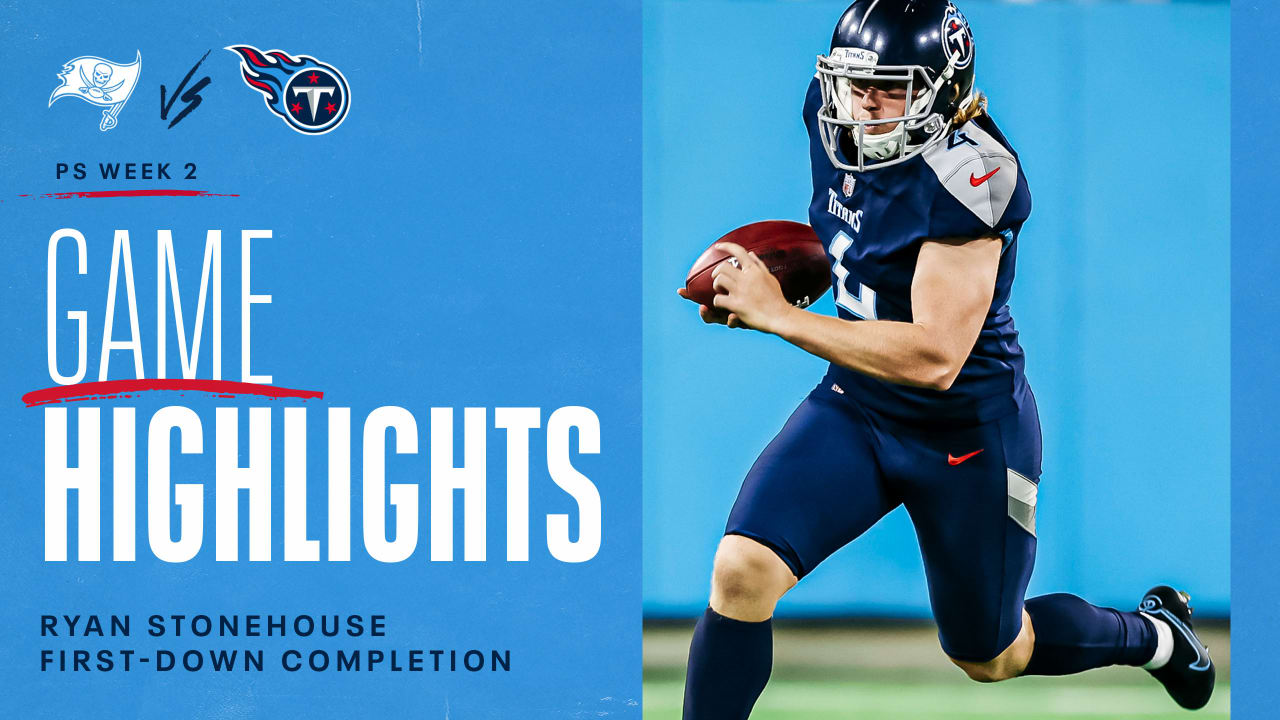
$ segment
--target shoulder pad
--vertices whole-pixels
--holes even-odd
[[[971,120],[925,152],[923,157],[944,188],[964,206],[990,227],[994,228],[1003,216],[1016,189],[1018,178],[1018,163],[1011,151]]]

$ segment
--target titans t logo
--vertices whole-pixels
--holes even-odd
[[[336,68],[305,55],[294,57],[280,50],[262,51],[247,45],[235,45],[225,48],[239,55],[243,79],[251,87],[262,93],[268,109],[283,120],[289,127],[301,133],[317,135],[327,133],[341,124],[347,113],[350,103],[350,91],[344,76]]]

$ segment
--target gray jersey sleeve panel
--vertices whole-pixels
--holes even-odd
[[[1002,218],[1017,187],[1018,167],[1016,159],[993,137],[974,123],[969,121],[958,131],[976,144],[941,142],[924,154],[925,160],[946,190],[987,225],[994,228]]]

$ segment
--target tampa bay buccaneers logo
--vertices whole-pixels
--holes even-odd
[[[966,17],[950,2],[944,15],[941,31],[944,48],[948,58],[954,58],[954,68],[961,69],[968,67],[973,60],[974,54],[974,40]]]
[[[336,128],[345,119],[350,103],[350,91],[344,76],[336,68],[305,55],[293,56],[279,50],[262,51],[249,45],[233,45],[226,48],[240,56],[243,80],[249,85],[263,94],[267,108],[293,129],[304,134],[324,134]]]

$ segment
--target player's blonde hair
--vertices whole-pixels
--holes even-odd
[[[972,97],[968,104],[958,110],[952,120],[953,125],[961,125],[986,113],[987,109],[988,100],[984,92],[977,91]]]

